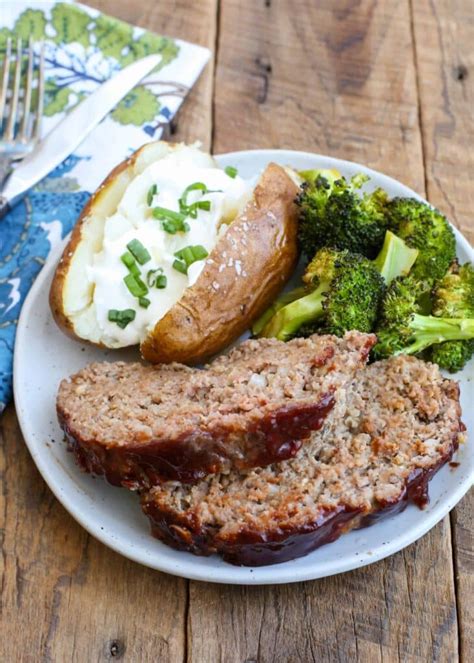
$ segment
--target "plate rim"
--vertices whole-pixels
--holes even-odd
[[[369,565],[394,554],[422,537],[448,514],[467,492],[474,482],[474,465],[464,479],[442,502],[417,523],[401,534],[399,533],[384,545],[380,545],[371,552],[359,557],[356,550],[331,564],[331,559],[324,561],[325,570],[320,570],[316,567],[291,568],[291,563],[283,569],[280,564],[257,567],[236,567],[230,564],[219,570],[217,577],[212,575],[212,569],[196,566],[185,560],[175,563],[160,563],[159,551],[153,560],[145,559],[139,548],[129,547],[125,550],[119,539],[111,538],[93,519],[85,517],[81,510],[61,490],[54,478],[49,472],[47,459],[38,453],[35,439],[30,437],[27,409],[22,406],[19,385],[19,375],[22,358],[17,350],[22,344],[22,338],[27,332],[27,320],[43,284],[48,278],[52,266],[58,259],[67,238],[52,251],[24,301],[18,323],[15,344],[13,367],[13,383],[15,407],[22,435],[34,462],[42,477],[56,498],[67,511],[89,534],[114,551],[139,564],[179,577],[222,584],[251,585],[285,584],[327,577]],[[408,186],[396,179],[356,162],[304,151],[281,149],[252,149],[214,155],[218,162],[244,158],[248,156],[268,157],[269,161],[279,155],[285,159],[300,158],[324,160],[331,166],[357,170],[377,179],[381,186],[401,186],[412,196],[424,202],[428,202]],[[462,246],[470,260],[474,263],[474,251],[469,242],[457,228],[451,224],[456,237],[456,243]],[[233,577],[238,568],[240,573]],[[180,555],[181,551],[175,551],[176,555]]]

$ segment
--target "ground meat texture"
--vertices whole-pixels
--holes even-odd
[[[345,387],[359,368],[364,365],[376,338],[372,335],[350,332],[342,339],[332,336],[315,336],[286,343],[273,339],[248,340],[202,370],[174,364],[155,367],[123,362],[91,364],[60,385],[57,401],[58,418],[78,462],[88,472],[105,475],[111,483],[134,489],[148,488],[166,477],[192,483],[211,473],[262,466],[293,457],[343,395]]]
[[[406,356],[399,356],[361,369],[346,390],[344,403],[330,414],[321,430],[313,434],[294,459],[261,468],[211,476],[190,487],[171,481],[153,488],[142,497],[143,509],[150,519],[153,535],[171,546],[201,555],[218,553],[231,563],[252,566],[281,562],[304,555],[323,544],[334,540],[345,531],[370,524],[384,515],[402,510],[410,500],[422,507],[427,503],[427,484],[435,472],[452,457],[464,429],[460,419],[459,391],[456,383],[441,376],[437,366]]]

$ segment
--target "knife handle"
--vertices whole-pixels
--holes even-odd
[[[4,218],[11,208],[8,199],[5,197],[0,195],[0,219]]]

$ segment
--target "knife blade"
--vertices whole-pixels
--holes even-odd
[[[103,84],[73,109],[66,116],[36,147],[12,172],[6,182],[0,197],[0,219],[24,196],[24,194],[64,160],[117,104],[137,84],[161,62],[161,55],[154,53],[127,66]]]

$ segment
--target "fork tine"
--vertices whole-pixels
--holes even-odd
[[[13,140],[14,136],[17,111],[19,94],[22,60],[22,42],[21,38],[18,38],[16,52],[16,61],[14,79],[13,89],[10,104],[10,110],[5,135],[6,140]]]
[[[27,77],[23,100],[23,113],[19,135],[20,140],[26,142],[27,138],[28,126],[30,113],[31,99],[32,78],[34,57],[32,37],[29,37],[28,54]]]
[[[35,141],[41,139],[41,130],[44,101],[44,92],[45,84],[44,77],[45,55],[44,43],[42,43],[41,48],[38,75],[38,91],[36,109],[36,113],[33,134],[33,138]]]
[[[4,61],[3,59],[2,75],[2,79],[0,91],[0,127],[3,127],[5,107],[8,88],[9,78],[10,65],[11,53],[11,38],[7,39]]]

